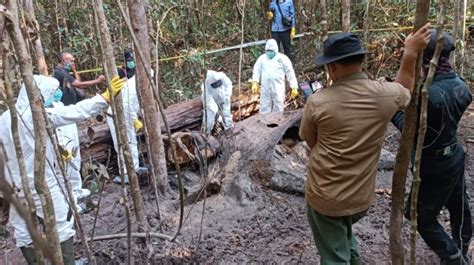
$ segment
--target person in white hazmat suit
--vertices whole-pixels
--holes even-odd
[[[208,70],[204,84],[201,85],[203,105],[205,106],[205,111],[203,111],[203,117],[206,117],[205,132],[209,134],[214,127],[216,119],[216,115],[221,114],[224,130],[227,134],[233,127],[231,108],[232,84],[231,80],[224,73],[211,70]],[[206,92],[205,95],[204,88]]]
[[[291,89],[290,96],[292,100],[298,96],[298,85],[293,66],[289,58],[285,55],[278,52],[278,47],[277,42],[273,39],[269,39],[266,44],[265,49],[265,53],[258,58],[254,66],[252,79],[250,80],[252,93],[257,94],[261,85],[260,96],[260,108],[259,112],[263,114],[271,112],[283,112],[285,99],[285,76],[288,81]]]
[[[56,177],[60,178],[63,176],[55,176],[55,155],[52,143],[47,136],[46,145],[45,180],[53,199],[56,222],[56,227],[61,245],[64,264],[74,264],[73,237],[75,233],[74,226],[74,219],[69,214],[69,207],[65,196],[62,192]],[[39,196],[34,187],[34,169],[35,159],[34,150],[35,144],[33,118],[25,86],[22,85],[15,107],[19,118],[18,129],[26,167],[27,175],[39,218],[45,217]],[[84,100],[74,105],[53,107],[47,111],[50,125],[55,128],[82,121],[91,116],[99,113],[102,108],[107,106],[111,96],[108,90],[101,95],[97,95],[92,98]],[[5,168],[6,178],[17,191],[17,196],[26,203],[22,187],[20,172],[11,130],[11,124],[10,109],[0,116],[0,139],[3,143],[8,156]],[[28,264],[36,264],[32,241],[25,222],[19,215],[15,208],[11,207],[9,220],[14,229],[14,235],[17,247],[21,248]],[[46,106],[51,105],[55,94],[59,87],[59,82],[54,78],[35,74],[34,79],[45,101]],[[116,77],[111,80],[113,96],[120,92],[124,81]]]
[[[56,136],[57,134],[58,144],[67,152],[62,157],[65,162],[65,167],[67,174],[70,179],[72,190],[77,204],[77,200],[84,198],[90,195],[91,193],[89,189],[82,189],[82,180],[80,171],[81,165],[80,145],[78,131],[76,123],[72,123],[64,126],[62,126],[56,129]],[[59,107],[63,107],[64,105],[61,101],[62,94],[62,90],[57,90],[53,97],[53,101],[52,106],[56,108]],[[60,175],[61,172],[57,166],[57,171]],[[48,112],[50,109],[45,110]],[[78,204],[77,207],[81,208]],[[60,180],[64,180],[61,177]]]
[[[121,93],[122,97],[123,107],[126,129],[127,138],[135,170],[138,174],[142,174],[147,171],[147,169],[139,166],[139,161],[138,142],[136,133],[143,127],[143,123],[139,120],[138,115],[140,108],[136,87],[136,75],[134,75],[127,80]],[[107,118],[107,123],[109,127],[113,141],[114,147],[117,153],[119,153],[117,135],[112,114],[112,108],[109,106]],[[129,184],[129,180],[123,157],[117,161],[123,161],[122,167],[125,174],[125,184]],[[115,176],[112,182],[119,184],[121,183],[121,176]]]

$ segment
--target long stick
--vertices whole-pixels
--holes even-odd
[[[420,127],[418,133],[415,158],[413,176],[411,199],[411,264],[416,264],[416,250],[417,228],[417,207],[419,186],[421,181],[420,174],[420,167],[425,135],[427,128],[428,90],[432,83],[438,62],[443,46],[444,35],[443,32],[443,28],[447,5],[446,0],[442,0],[440,3],[440,12],[438,16],[437,33],[437,41],[435,51],[432,60],[430,61],[430,65],[428,75],[424,83],[421,93]]]
[[[164,239],[165,240],[170,241],[174,238],[173,237],[165,234],[151,232],[149,233],[131,233],[132,238],[144,238],[148,237]],[[86,240],[93,241],[102,241],[106,240],[119,239],[128,237],[127,233],[120,233],[118,234],[112,234],[108,235],[98,236],[94,238],[89,238]]]
[[[418,109],[417,111],[419,93],[420,73],[422,61],[422,56],[418,55],[416,67],[416,73],[415,84],[410,103],[405,113],[404,125],[399,148],[396,158],[393,175],[392,190],[392,199],[390,221],[390,251],[392,264],[399,265],[405,263],[404,252],[404,248],[401,229],[403,220],[404,199],[406,178],[407,174],[411,151],[413,147],[413,143],[416,130],[416,123],[418,115]],[[430,4],[430,0],[418,0],[417,2],[415,19],[414,24],[414,31],[418,30],[421,26],[425,25],[427,21]]]
[[[239,63],[238,82],[238,93],[239,97],[238,112],[239,117],[238,120],[241,121],[241,106],[240,102],[241,88],[242,68],[243,54],[244,34],[244,28],[245,14],[246,0],[242,0],[242,4],[243,6],[241,16],[241,42],[239,52]]]

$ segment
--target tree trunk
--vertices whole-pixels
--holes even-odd
[[[27,23],[29,27],[28,31],[31,31],[33,36],[32,37],[30,33],[30,39],[33,45],[35,52],[35,57],[37,65],[38,70],[41,75],[48,75],[48,70],[43,50],[40,33],[39,25],[36,19],[33,1],[31,0],[24,0],[24,5],[27,15]]]
[[[30,219],[34,228],[38,230],[37,210],[30,187],[28,177],[26,173],[26,167],[22,149],[20,139],[18,128],[18,119],[17,112],[15,106],[15,101],[11,84],[12,84],[11,80],[9,79],[9,75],[5,75],[4,89],[5,91],[7,104],[10,111],[12,135],[15,147],[15,152],[18,163],[20,175],[21,175],[21,183],[29,211]],[[2,38],[1,46],[2,50],[0,54],[3,54],[3,64],[4,69],[9,69],[9,58],[7,58],[7,52],[3,51],[4,46],[4,42]],[[44,263],[44,257],[42,252],[40,248],[35,247],[35,254],[39,264]],[[0,170],[4,170],[2,166]],[[1,36],[3,39],[3,34]],[[3,71],[7,72],[8,70]]]
[[[320,23],[321,27],[321,39],[323,43],[326,39],[328,35],[328,20],[327,7],[326,0],[320,0],[320,9],[321,19]]]
[[[432,83],[438,62],[443,46],[444,38],[443,29],[447,3],[446,0],[440,2],[440,12],[438,16],[437,33],[437,40],[436,47],[433,58],[430,62],[429,72],[421,90],[421,105],[418,134],[417,139],[416,152],[414,164],[411,199],[411,264],[416,264],[416,251],[417,229],[417,207],[419,186],[421,181],[420,174],[420,169],[422,153],[427,126],[428,90]]]
[[[20,65],[20,71],[27,90],[30,103],[34,126],[35,148],[34,179],[34,183],[36,191],[40,199],[43,208],[44,216],[44,221],[47,241],[50,248],[54,253],[54,259],[50,261],[54,264],[63,264],[62,255],[58,233],[56,227],[56,221],[54,209],[54,205],[52,199],[51,194],[45,180],[45,172],[46,132],[46,121],[44,115],[43,99],[41,94],[34,81],[31,60],[27,51],[26,44],[19,26],[17,1],[9,0],[7,3],[8,8],[11,13],[7,14],[6,10],[3,10],[5,16],[10,20],[7,26],[7,29],[13,42]]]
[[[463,5],[461,6],[460,23],[459,33],[461,38],[461,47],[459,63],[460,65],[459,69],[459,73],[462,77],[464,75],[464,71],[465,53],[465,49],[467,44],[466,39],[466,29],[467,9],[467,4],[468,6],[467,0],[462,0]]]
[[[114,106],[115,104],[114,118],[116,122],[119,142],[119,152],[122,151],[125,164],[130,181],[132,197],[136,214],[137,224],[139,231],[147,233],[149,229],[149,225],[144,210],[143,198],[139,187],[138,178],[136,174],[127,139],[125,120],[123,112],[123,104],[120,96],[115,98]],[[113,52],[113,47],[103,7],[103,3],[102,0],[96,0],[94,2],[99,24],[98,26],[103,56],[106,72],[109,76],[109,81],[112,76],[117,76],[117,70]]]
[[[403,220],[404,197],[407,172],[413,146],[414,138],[416,130],[416,122],[418,115],[417,107],[420,88],[419,87],[421,75],[420,74],[422,60],[422,56],[419,55],[417,59],[416,74],[415,84],[410,104],[405,112],[404,124],[398,152],[396,158],[395,166],[393,174],[391,211],[390,222],[390,251],[392,264],[397,265],[405,263],[404,254],[405,250],[402,239],[401,227]],[[430,5],[430,1],[424,0],[418,0],[417,2],[415,19],[414,24],[414,31],[419,29],[422,26],[427,23],[428,14]]]
[[[460,19],[461,5],[464,0],[454,0],[453,7],[453,27],[452,36],[455,43],[457,42],[460,37],[459,33]],[[456,65],[457,59],[457,55],[458,51],[456,50],[455,50],[450,60],[451,64],[455,71],[459,70]]]
[[[43,252],[50,260],[54,260],[54,253],[40,233],[37,231],[37,226],[33,220],[36,219],[36,215],[32,220],[32,217],[28,210],[25,207],[22,201],[16,194],[12,186],[6,181],[4,169],[5,167],[5,162],[3,145],[0,145],[0,189],[3,193],[4,199],[10,201],[17,211],[20,216],[24,219],[26,224],[32,240],[37,252],[41,253],[42,260],[37,260],[38,264],[44,264],[44,257],[42,256]]]
[[[143,61],[137,63],[136,75],[137,83],[137,91],[144,114],[145,125],[148,131],[152,132],[147,140],[150,150],[154,155],[150,156],[153,174],[157,177],[159,191],[163,194],[168,193],[169,187],[166,164],[164,148],[161,132],[160,124],[155,121],[160,119],[157,105],[154,99],[151,85],[147,75],[146,70],[151,69],[150,58],[150,48],[148,35],[147,20],[145,11],[144,2],[139,0],[127,0],[127,4],[134,33],[140,43],[140,47],[135,47],[136,50],[141,50],[144,56]]]
[[[350,6],[351,8],[350,0],[341,0],[341,5],[342,15],[341,19],[342,25],[342,31],[347,32],[349,32],[351,24],[350,23]]]

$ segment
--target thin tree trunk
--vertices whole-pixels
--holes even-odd
[[[452,36],[455,43],[457,42],[460,37],[459,32],[460,21],[461,3],[465,0],[455,0],[453,4],[453,27]],[[457,57],[457,51],[455,51],[452,56],[450,61],[452,66],[454,67],[455,71],[460,70],[456,68]]]
[[[351,5],[350,0],[341,0],[341,10],[342,15],[341,19],[342,25],[342,31],[347,32],[349,32],[351,24],[350,23],[350,9]]]
[[[152,162],[153,167],[151,169],[156,177],[159,190],[163,194],[168,193],[169,187],[166,164],[165,154],[161,131],[158,121],[160,116],[153,95],[153,90],[150,84],[146,71],[151,68],[150,59],[150,49],[146,16],[144,2],[140,0],[127,0],[127,4],[134,33],[139,42],[139,46],[134,50],[142,50],[144,57],[142,62],[137,64],[136,74],[137,84],[137,91],[140,97],[141,102],[141,106],[145,115],[144,119],[148,131],[152,132],[147,140],[147,144],[150,146],[150,150],[153,155],[148,157]]]
[[[418,133],[414,165],[412,186],[411,201],[411,264],[416,265],[416,251],[417,229],[417,207],[419,186],[421,181],[420,174],[420,166],[425,137],[427,126],[428,91],[429,87],[431,86],[443,45],[444,37],[443,32],[444,20],[446,12],[446,7],[447,5],[446,0],[442,0],[440,3],[440,12],[438,16],[437,35],[437,40],[435,52],[430,64],[428,75],[423,85],[421,92],[421,98],[420,123]]]
[[[23,38],[21,30],[19,26],[18,17],[18,8],[16,0],[8,0],[7,4],[9,11],[3,10],[4,15],[9,19],[7,29],[13,42],[20,65],[20,71],[27,90],[30,103],[33,120],[35,141],[34,183],[36,191],[40,199],[43,208],[46,237],[49,247],[54,251],[54,259],[50,261],[54,264],[63,264],[62,255],[58,233],[56,227],[56,221],[53,202],[49,188],[46,183],[45,178],[46,127],[46,122],[43,113],[44,109],[42,96],[34,81],[31,60],[27,52],[25,40]]]
[[[32,193],[30,188],[29,183],[28,177],[26,173],[26,168],[22,149],[18,129],[18,119],[17,112],[15,106],[15,100],[14,98],[10,80],[6,79],[4,85],[5,83],[6,100],[8,107],[10,111],[12,135],[15,147],[16,159],[17,157],[23,191],[27,203],[30,216],[33,225],[37,230],[38,226],[37,212]],[[42,252],[40,248],[35,248],[35,254],[39,264],[44,264],[44,257]],[[6,67],[8,65],[6,56],[4,56],[4,61]],[[8,78],[7,74],[5,77]]]
[[[462,45],[461,46],[460,57],[459,62],[460,66],[459,69],[459,73],[462,77],[464,75],[464,71],[465,53],[465,49],[467,44],[466,41],[466,29],[467,9],[467,4],[468,6],[467,0],[462,0],[463,4],[461,8],[460,28],[460,32],[459,32]]]
[[[321,27],[321,40],[323,43],[326,39],[328,35],[328,20],[327,7],[326,0],[320,0],[320,5],[321,19],[320,23]]]
[[[2,54],[2,67],[4,75],[4,83],[3,81],[1,90],[5,91],[6,101],[10,111],[12,135],[15,147],[15,152],[18,163],[22,186],[24,195],[27,202],[27,207],[32,226],[39,235],[38,228],[38,223],[36,206],[34,202],[32,193],[29,185],[29,181],[26,172],[26,168],[22,149],[18,129],[18,119],[15,105],[15,101],[11,84],[12,84],[8,74],[6,74],[10,67],[8,53],[5,49],[4,33],[5,25],[4,17],[0,16],[0,54]],[[43,254],[40,247],[35,247],[35,255],[39,264],[45,263]],[[4,170],[2,166],[0,166],[0,170]],[[35,241],[33,246],[36,246]]]
[[[114,103],[115,107],[114,118],[116,120],[119,143],[123,152],[123,156],[125,164],[130,181],[132,197],[135,209],[138,229],[142,232],[148,233],[149,229],[149,226],[144,209],[143,198],[139,186],[138,178],[134,167],[129,145],[128,145],[125,121],[125,118],[123,112],[123,104],[120,96],[115,98]],[[98,26],[99,32],[106,72],[107,75],[109,75],[108,80],[113,76],[117,76],[117,71],[113,51],[113,47],[103,7],[103,3],[102,0],[96,0],[94,2],[99,24]]]
[[[48,70],[43,50],[40,33],[39,25],[36,19],[34,7],[32,0],[24,0],[24,4],[27,15],[27,24],[32,27],[35,34],[33,39],[31,39],[35,52],[35,57],[39,73],[43,75],[48,75]]]
[[[28,210],[24,207],[22,200],[18,197],[14,191],[13,187],[6,180],[4,171],[5,165],[4,150],[3,144],[0,143],[0,188],[6,200],[10,201],[17,211],[20,216],[24,219],[28,230],[31,236],[34,246],[39,249],[39,253],[44,254],[51,260],[55,259],[54,258],[54,254],[42,236],[37,229],[37,225],[35,225]],[[44,255],[42,260],[38,260],[38,264],[45,264],[44,259]]]
[[[404,199],[406,178],[416,130],[416,122],[418,115],[417,106],[420,88],[419,87],[421,77],[420,73],[421,69],[422,57],[420,54],[417,59],[415,84],[410,104],[405,112],[404,124],[398,152],[396,157],[395,166],[393,174],[391,211],[390,222],[390,251],[392,264],[397,265],[405,263],[404,255],[405,249],[403,243],[401,229],[403,218]],[[414,32],[427,23],[428,14],[430,5],[430,1],[424,0],[417,0],[416,12],[414,24]]]
[[[180,216],[178,229],[176,233],[171,241],[174,241],[180,233],[182,227],[184,215],[184,191],[181,173],[176,150],[176,140],[172,136],[171,132],[166,115],[165,116],[164,108],[162,103],[158,91],[158,87],[154,83],[150,83],[152,87],[152,92],[154,99],[157,104],[161,114],[162,121],[166,130],[166,132],[170,140],[171,151],[177,175],[177,180],[179,189],[180,207]],[[130,20],[126,15],[125,10],[120,2],[120,0],[116,0],[122,15],[126,23],[133,41],[135,47],[139,47],[139,42],[133,30]],[[142,64],[145,64],[145,56],[140,48],[136,49]],[[147,68],[143,68],[144,71],[148,80],[154,80],[150,72]]]

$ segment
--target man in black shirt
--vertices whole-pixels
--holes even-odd
[[[76,60],[73,55],[69,53],[65,52],[61,52],[59,56],[61,61],[54,69],[54,77],[59,81],[63,94],[62,101],[65,106],[75,104],[83,99],[85,94],[82,90],[93,86],[101,83],[105,81],[105,76],[101,75],[95,80],[85,81],[81,81],[79,75],[76,70],[74,61]],[[73,75],[69,74],[72,70]]]
[[[465,168],[465,152],[461,143],[457,137],[458,124],[464,112],[472,102],[472,97],[468,85],[454,71],[449,62],[450,53],[455,49],[454,41],[451,36],[444,31],[444,45],[436,69],[433,81],[429,89],[427,128],[421,157],[420,174],[421,181],[418,194],[417,213],[418,232],[427,244],[442,260],[441,264],[471,264],[468,255],[468,251],[472,235],[472,217],[469,205],[469,198],[466,187]],[[430,42],[424,52],[423,57],[423,71],[426,77],[430,62],[434,54],[436,43],[436,32],[432,30]],[[451,236],[449,236],[437,220],[439,214],[444,205],[447,208],[450,216]],[[399,112],[391,119],[395,126],[401,130],[403,128],[404,114]],[[407,203],[405,217],[410,218],[410,197]]]

